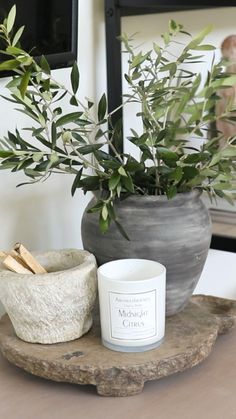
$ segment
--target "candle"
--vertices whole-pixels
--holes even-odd
[[[104,264],[98,268],[98,281],[99,299],[102,341],[103,345],[110,349],[123,352],[139,352],[153,349],[160,345],[164,337],[165,329],[165,290],[166,270],[164,266],[157,262],[143,259],[121,259]]]

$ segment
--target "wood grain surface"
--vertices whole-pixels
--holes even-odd
[[[236,331],[232,331],[232,333],[218,337],[213,353],[205,361],[193,369],[156,381],[146,383],[143,392],[136,396],[124,398],[106,398],[98,396],[94,386],[80,386],[50,381],[33,376],[12,365],[0,355],[0,418],[5,419],[110,419],[200,419],[236,419],[236,401],[235,397],[236,379]]]
[[[147,352],[126,354],[108,350],[102,346],[99,333],[100,329],[96,322],[90,333],[80,339],[66,343],[54,345],[43,345],[26,343],[17,338],[8,317],[4,316],[0,322],[0,348],[5,357],[14,364],[36,375],[56,381],[70,382],[76,384],[92,384],[96,386],[99,394],[107,396],[130,396],[141,392],[145,382],[159,379],[195,366],[206,358],[210,353],[218,335],[229,331],[236,325],[236,302],[215,297],[195,296],[184,311],[173,317],[167,319],[167,327],[165,340],[161,347]]]

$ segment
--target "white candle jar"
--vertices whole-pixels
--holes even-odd
[[[123,352],[141,352],[153,349],[160,345],[164,337],[165,327],[166,270],[164,266],[157,262],[143,259],[122,259],[106,263],[98,268],[98,281],[99,299],[102,341],[103,345],[110,349]]]

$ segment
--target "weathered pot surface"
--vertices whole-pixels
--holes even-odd
[[[195,288],[199,279],[208,253],[211,237],[211,223],[208,211],[201,200],[199,191],[195,190],[189,193],[179,194],[169,201],[166,196],[139,196],[133,195],[122,201],[117,201],[116,206],[117,218],[122,225],[131,240],[126,240],[120,233],[115,225],[111,225],[108,233],[103,234],[99,231],[97,214],[86,214],[87,209],[94,204],[94,199],[86,209],[82,221],[82,236],[84,248],[94,254],[99,265],[115,259],[130,258],[141,258],[155,260],[166,266],[167,270],[167,296],[166,301],[167,315],[172,315],[180,311],[185,307]]]
[[[19,338],[28,342],[49,344],[53,343],[64,342],[76,339],[88,332],[92,325],[92,311],[96,297],[97,291],[96,262],[95,257],[87,251],[72,249],[33,253],[39,261],[46,269],[50,273],[44,274],[26,275],[18,274],[8,271],[2,265],[0,268],[0,298],[13,324],[16,333]]]

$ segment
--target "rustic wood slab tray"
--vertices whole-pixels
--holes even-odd
[[[81,338],[71,342],[52,345],[29,344],[21,340],[16,336],[9,318],[6,314],[0,321],[0,349],[3,355],[12,363],[35,375],[51,380],[81,384],[91,384],[96,386],[98,394],[105,396],[128,396],[137,394],[141,392],[146,381],[159,379],[194,366],[204,360],[210,353],[218,335],[229,332],[236,324],[236,301],[209,296],[199,296],[193,296],[187,307],[180,313],[172,317],[167,318],[166,335],[163,344],[158,348],[150,351],[139,353],[120,353],[109,350],[101,345],[99,319],[95,316],[94,326],[88,334]]]

